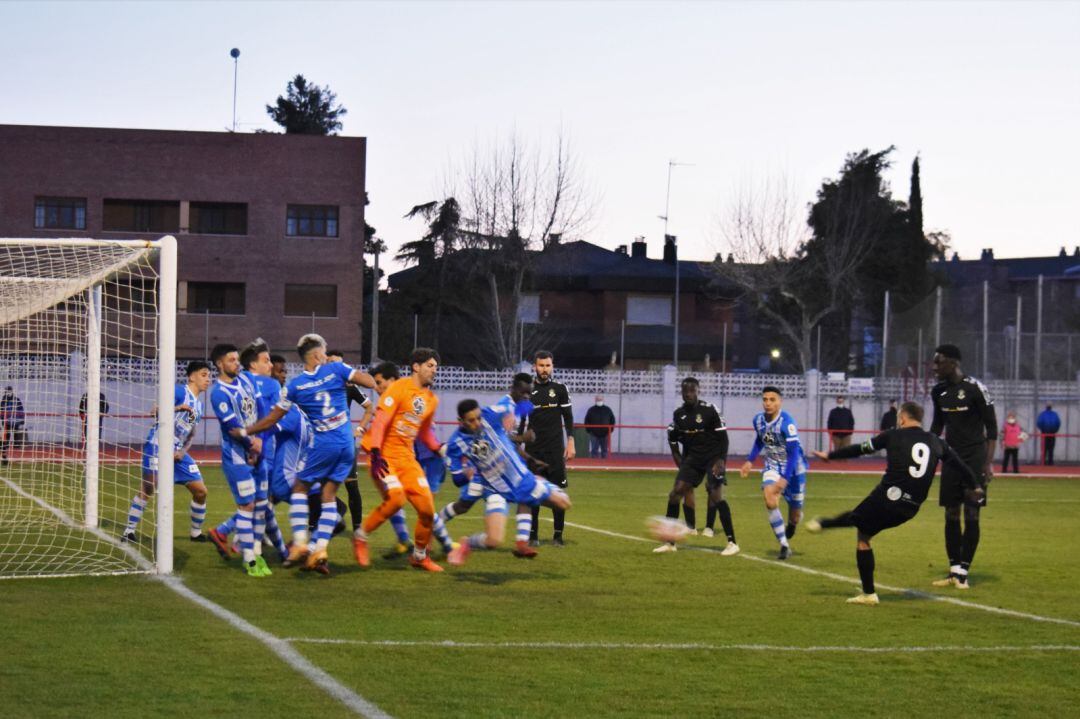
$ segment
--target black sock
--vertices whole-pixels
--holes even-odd
[[[565,523],[565,510],[556,508],[551,511],[553,512],[554,536],[561,538]]]
[[[786,535],[789,540],[793,537],[796,531],[797,524],[790,522],[786,524],[785,531]]]
[[[348,499],[348,508],[352,524],[354,531],[360,528],[363,520],[363,509],[362,498],[359,489],[357,480],[353,479],[349,479],[344,482],[347,491]]]
[[[971,564],[975,555],[980,539],[980,524],[978,520],[973,521],[969,519],[966,523],[963,535],[963,550],[961,564],[965,568]]]
[[[666,518],[677,519],[679,515],[679,506],[677,502],[674,503],[669,501],[666,512]]]
[[[321,496],[317,494],[308,494],[308,529],[312,535],[317,529],[319,519],[321,512]]]
[[[842,514],[832,518],[825,518],[820,520],[821,528],[826,528],[849,527],[854,526],[854,514],[851,510]]]
[[[715,504],[709,503],[707,507],[707,517],[706,524],[707,528],[712,529],[714,528],[717,512],[717,508]]]
[[[729,542],[736,543],[731,513],[729,503],[725,500],[721,500],[717,505],[717,510],[720,518],[721,524]]]
[[[532,519],[532,523],[529,538],[530,541],[534,541],[538,540],[539,509],[539,505],[535,505],[530,508]]]
[[[694,507],[690,507],[683,504],[683,512],[686,525],[691,529],[696,529],[696,511]]]
[[[952,518],[946,517],[945,524],[945,546],[948,557],[950,567],[954,566],[959,564],[964,554],[964,540],[961,529],[961,524],[959,518]]]
[[[874,577],[874,572],[875,564],[873,550],[869,548],[864,550],[857,549],[856,556],[857,564],[862,584],[863,594],[875,594]]]

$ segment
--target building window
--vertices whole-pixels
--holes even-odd
[[[285,284],[285,315],[289,316],[320,317],[337,317],[337,285]]]
[[[540,294],[522,294],[518,310],[518,319],[520,322],[536,324],[540,322]]]
[[[192,282],[187,282],[187,312],[197,314],[245,315],[245,283]]]
[[[667,296],[627,296],[626,317],[627,324],[634,325],[672,325],[672,298]]]
[[[338,237],[338,206],[299,205],[289,205],[287,209],[287,236]]]
[[[103,229],[107,231],[150,232],[177,232],[179,228],[179,213],[180,203],[176,201],[104,199]]]
[[[106,283],[104,287],[104,303],[107,308],[116,312],[128,314],[135,313],[152,313],[156,311],[157,303],[157,280],[148,278],[128,278]]]
[[[247,205],[243,203],[225,203],[191,202],[189,221],[191,233],[202,234],[230,234],[243,235],[247,234]]]
[[[69,229],[86,230],[86,198],[38,197],[35,203],[35,211],[34,228],[39,229]]]

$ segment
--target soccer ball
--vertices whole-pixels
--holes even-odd
[[[1027,432],[1021,432],[1019,436],[1020,442],[1024,442],[1028,440],[1030,436]]]
[[[666,542],[681,542],[685,540],[689,534],[690,530],[688,526],[677,519],[661,516],[651,516],[646,521],[646,527],[650,536],[657,541]]]

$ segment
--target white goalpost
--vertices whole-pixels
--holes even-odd
[[[158,240],[0,239],[0,429],[0,578],[118,574],[153,571],[168,574],[173,568],[173,467],[167,447],[158,466],[156,501],[148,505],[133,542],[121,542],[130,506],[142,483],[142,448],[152,426],[169,428],[157,436],[172,437],[174,389],[177,378],[175,354],[176,287],[176,239],[170,236]]]

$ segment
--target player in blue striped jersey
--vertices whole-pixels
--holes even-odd
[[[281,384],[271,376],[273,368],[268,345],[260,337],[244,347],[239,354],[242,369],[238,381],[245,382],[255,398],[257,417],[261,418],[266,416],[279,400]],[[253,522],[254,536],[261,538],[265,534],[279,549],[283,544],[272,506],[268,500],[268,493],[276,446],[275,431],[271,429],[261,434],[262,450],[259,460],[252,470],[261,498],[256,500]],[[209,536],[223,558],[229,558],[228,535],[235,527],[239,515],[234,515],[220,525],[210,531]]]
[[[439,513],[444,522],[467,510],[477,501],[485,496],[498,495],[508,503],[517,503],[517,531],[514,556],[530,558],[537,554],[528,544],[532,520],[531,507],[542,505],[566,510],[570,505],[569,497],[558,487],[535,476],[510,435],[519,418],[528,415],[532,408],[528,398],[532,391],[532,377],[526,373],[514,376],[511,392],[494,404],[482,409],[475,400],[465,400],[458,404],[459,427],[447,443],[447,458],[454,483],[463,487],[459,500]],[[492,548],[491,538],[484,532],[462,540],[449,557],[450,564],[462,564],[472,548]],[[473,473],[466,483],[470,467]]]
[[[297,349],[306,369],[287,384],[277,405],[264,417],[235,432],[239,436],[245,437],[271,429],[295,404],[309,421],[314,432],[314,441],[298,474],[290,499],[290,522],[293,532],[293,541],[288,560],[295,563],[307,554],[307,569],[320,569],[327,561],[327,546],[339,519],[336,496],[337,488],[349,476],[355,457],[355,448],[349,414],[346,386],[350,383],[370,388],[375,387],[371,375],[339,362],[327,362],[325,339],[316,334],[308,334],[300,338]],[[322,485],[322,506],[317,530],[314,535],[315,549],[309,552],[306,516],[308,491],[315,482]],[[298,519],[303,507],[305,520]]]
[[[754,445],[746,461],[739,470],[744,479],[752,469],[753,461],[760,455],[764,454],[764,464],[761,487],[770,525],[780,545],[779,559],[786,560],[791,554],[789,542],[802,516],[805,491],[807,466],[806,459],[799,440],[797,426],[792,416],[782,409],[782,396],[778,387],[768,386],[762,389],[763,412],[756,415],[753,420],[755,435]],[[778,505],[781,495],[788,505],[788,523],[786,528]]]
[[[219,344],[212,349],[211,359],[218,371],[218,377],[211,390],[211,404],[220,424],[222,469],[237,507],[237,519],[236,526],[244,567],[249,576],[258,577],[268,576],[272,573],[262,557],[262,537],[255,535],[254,519],[256,502],[266,499],[266,489],[257,481],[254,468],[258,463],[262,448],[262,441],[260,437],[233,436],[229,431],[242,429],[245,425],[257,421],[257,408],[254,384],[241,374],[238,349],[232,344]]]
[[[204,413],[201,395],[211,384],[210,366],[205,362],[196,360],[188,363],[186,370],[187,383],[176,385],[174,395],[174,424],[170,454],[174,467],[174,484],[184,485],[192,495],[190,506],[190,540],[197,542],[206,542],[206,537],[201,531],[206,512],[207,489],[197,465],[188,453],[196,428]],[[135,530],[154,491],[157,481],[159,454],[158,428],[155,422],[148,435],[142,450],[142,483],[139,493],[132,499],[128,514],[127,523],[120,541],[137,542]]]

